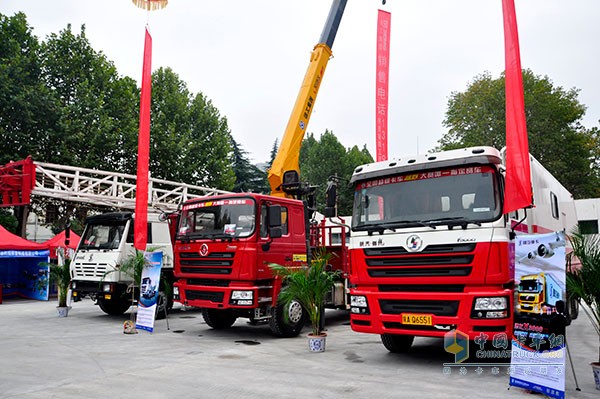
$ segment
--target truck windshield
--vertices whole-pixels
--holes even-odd
[[[80,242],[79,250],[91,250],[118,249],[121,241],[124,236],[123,234],[127,221],[117,222],[109,224],[87,224]]]
[[[254,200],[247,198],[239,199],[226,199],[222,200],[201,202],[185,205],[183,208],[177,233],[179,238],[218,238],[249,237],[255,232],[255,222],[256,208]]]
[[[518,291],[524,293],[537,293],[541,292],[541,285],[538,281],[534,280],[521,280],[518,287]]]
[[[364,230],[391,229],[420,226],[459,225],[465,226],[471,223],[477,224],[497,220],[501,215],[501,208],[498,182],[494,168],[487,166],[467,166],[462,167],[391,176],[362,181],[357,184],[354,197],[352,226],[355,231]]]

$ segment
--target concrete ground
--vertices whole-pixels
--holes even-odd
[[[123,322],[129,319],[129,313],[118,317],[105,315],[90,299],[75,303],[68,318],[57,318],[55,301],[43,302],[13,299],[0,304],[0,398],[123,398],[128,396],[143,398],[296,398],[303,397],[326,398],[476,398],[533,397],[529,393],[514,387],[508,389],[507,365],[498,367],[497,374],[492,374],[492,366],[484,365],[479,371],[471,366],[463,376],[455,367],[450,375],[443,373],[443,364],[454,359],[444,351],[441,340],[418,338],[409,354],[391,354],[383,347],[378,336],[356,333],[350,330],[347,312],[327,311],[327,348],[325,353],[309,353],[305,332],[295,339],[275,339],[267,326],[250,326],[241,318],[231,329],[216,331],[208,327],[197,310],[175,309],[169,317],[169,330],[165,320],[157,321],[154,333],[123,334]],[[570,398],[599,398],[600,391],[595,390],[590,363],[598,358],[598,338],[585,315],[581,314],[568,330],[570,348],[581,391],[576,391],[573,375],[567,361],[566,396]]]

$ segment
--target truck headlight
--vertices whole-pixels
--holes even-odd
[[[103,284],[102,289],[103,292],[111,292],[111,284]]]
[[[232,291],[231,298],[233,300],[248,300],[248,299],[252,300],[253,298],[253,291]]]
[[[77,285],[75,281],[72,281],[71,284],[71,289],[74,290],[77,288]]]
[[[509,302],[507,297],[480,297],[475,299],[471,315],[472,318],[482,319],[499,318],[504,318],[508,317],[508,306]]]
[[[351,313],[358,314],[369,314],[368,302],[365,296],[357,295],[351,295],[350,298],[350,309]]]
[[[175,296],[179,296],[179,288],[178,286],[174,286],[173,289],[173,293]]]
[[[484,297],[482,298],[475,298],[475,305],[474,310],[505,310],[507,307],[507,297]]]
[[[230,303],[234,305],[247,306],[252,306],[253,304],[253,291],[251,290],[237,291],[233,290],[231,294],[231,298]]]

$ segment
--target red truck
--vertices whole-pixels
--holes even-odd
[[[314,198],[314,188],[300,181],[298,161],[301,144],[331,52],[332,46],[347,0],[334,0],[320,40],[311,54],[310,62],[278,152],[268,175],[272,194],[239,193],[192,200],[183,204],[175,236],[174,299],[184,305],[202,308],[203,317],[208,325],[217,329],[230,327],[238,317],[247,317],[253,322],[268,322],[274,334],[280,336],[295,336],[303,327],[306,315],[299,302],[293,302],[284,308],[277,301],[281,285],[280,280],[274,277],[268,264],[275,263],[291,267],[309,263],[312,248],[326,246],[328,250],[339,252],[330,268],[345,270],[346,261],[345,244],[345,227],[314,222],[313,205],[297,198]],[[345,280],[339,280],[327,300],[328,306],[343,307],[346,303]],[[337,235],[343,239],[336,245],[331,238],[334,230],[339,230]]]

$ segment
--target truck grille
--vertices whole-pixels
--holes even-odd
[[[180,269],[182,273],[193,274],[209,274],[224,275],[231,274],[235,252],[215,252],[211,253],[206,256],[202,256],[196,252],[181,252],[179,256]]]
[[[188,285],[213,286],[220,287],[228,287],[230,282],[227,280],[202,279],[188,279],[187,282]]]
[[[95,278],[102,278],[106,276],[107,272],[114,269],[106,263],[99,263],[101,264],[93,263],[76,263],[74,266],[74,278],[88,277]]]
[[[383,284],[378,285],[379,292],[464,292],[464,285],[440,285],[442,284],[435,285],[427,284],[419,285]]]
[[[181,267],[181,272],[183,273],[194,274],[216,274],[223,275],[230,274],[232,270],[230,269],[232,268],[217,268],[195,267]]]
[[[379,304],[383,314],[420,313],[431,314],[438,316],[456,316],[458,309],[459,301],[439,301],[417,300],[379,300]]]
[[[187,300],[207,300],[212,302],[221,303],[223,302],[224,293],[222,292],[197,291],[197,290],[186,290],[185,292]]]
[[[477,243],[461,244],[428,245],[423,251],[416,253],[406,251],[403,247],[375,248],[364,249],[369,277],[446,277],[467,276],[471,274],[474,257],[473,253]]]

